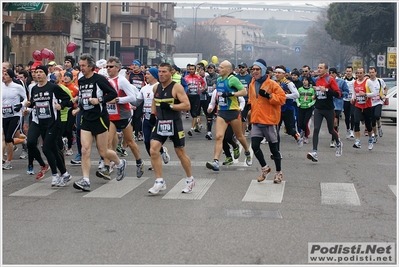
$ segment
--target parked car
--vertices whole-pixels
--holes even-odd
[[[388,89],[389,89],[397,85],[397,83],[396,78],[389,77],[385,77],[381,79],[384,80],[385,83]]]
[[[397,86],[395,86],[389,89],[387,94],[385,103],[383,104],[382,109],[381,118],[388,118],[392,120],[392,121],[396,123],[397,115]]]

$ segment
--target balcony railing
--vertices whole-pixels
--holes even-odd
[[[108,28],[106,24],[102,23],[89,23],[85,25],[85,34],[84,38],[87,39],[105,39],[107,38]]]
[[[36,34],[40,33],[41,34],[70,34],[71,30],[71,22],[61,19],[56,21],[52,19],[41,18],[39,19],[22,19],[18,20],[18,23],[14,24],[13,33]]]

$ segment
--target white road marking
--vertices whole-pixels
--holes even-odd
[[[360,200],[357,193],[353,183],[321,183],[321,203],[329,205],[343,205],[360,206]]]
[[[280,203],[282,202],[285,185],[285,181],[282,181],[281,184],[274,184],[272,180],[268,180],[261,182],[256,181],[258,180],[252,180],[250,185],[242,201],[247,202],[259,202],[276,203]]]
[[[98,188],[83,196],[83,197],[102,198],[120,198],[122,197],[137,187],[149,178],[150,177],[143,177],[139,179],[135,177],[125,177],[123,181],[118,181],[115,179],[110,180],[110,181]]]
[[[189,194],[182,193],[182,190],[185,186],[185,182],[186,178],[182,178],[166,195],[161,198],[164,199],[174,199],[195,200],[200,200],[211,186],[215,180],[216,179],[195,179],[196,183],[196,184],[193,189],[192,193],[187,193]],[[166,180],[166,185],[168,186],[167,182]]]

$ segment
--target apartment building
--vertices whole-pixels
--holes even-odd
[[[143,64],[157,64],[164,61],[170,61],[171,55],[175,50],[173,30],[177,27],[174,18],[174,3],[170,2],[142,2],[93,2],[71,3],[3,3],[2,19],[3,23],[3,60],[9,60],[15,64],[21,63],[26,64],[33,59],[32,54],[35,50],[50,49],[54,54],[56,63],[62,64],[65,55],[69,55],[66,48],[69,42],[75,42],[76,50],[69,54],[78,59],[82,53],[91,53],[96,60],[113,55],[120,57],[124,65],[129,65],[133,59],[140,59]],[[43,63],[47,63],[47,59],[43,59]]]

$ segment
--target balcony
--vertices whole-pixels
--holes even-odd
[[[155,16],[155,10],[148,6],[129,5],[119,4],[111,4],[111,17],[119,18],[123,18],[128,16],[139,17],[137,18],[147,19],[151,17]]]
[[[13,30],[13,34],[43,34],[43,35],[56,34],[62,35],[63,34],[69,35],[71,30],[71,22],[62,19],[55,21],[52,19],[43,18],[37,19],[31,19],[22,19],[18,20],[18,23],[14,24]]]
[[[94,40],[103,39],[105,40],[107,38],[108,28],[106,24],[102,23],[87,23],[85,26],[85,34],[84,38],[87,40]]]

